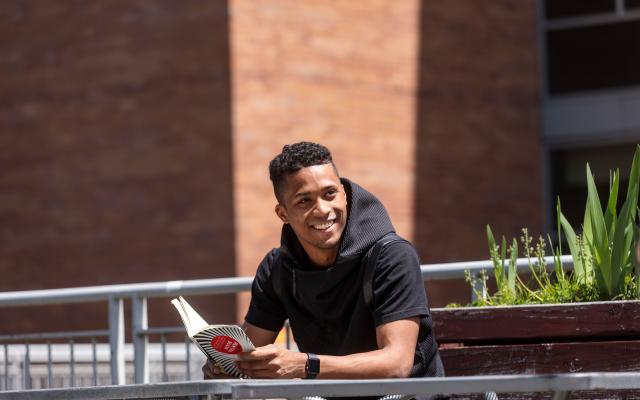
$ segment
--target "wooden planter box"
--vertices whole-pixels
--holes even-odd
[[[437,309],[432,310],[435,331],[446,374],[452,376],[503,374],[544,374],[548,373],[640,371],[640,301],[617,301],[613,302],[580,303],[553,305],[542,305]],[[635,392],[608,398],[640,398],[640,392]]]

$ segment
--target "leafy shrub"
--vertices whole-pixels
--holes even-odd
[[[581,234],[577,234],[562,212],[559,198],[557,204],[557,228],[559,245],[554,249],[547,234],[555,266],[551,271],[546,268],[546,242],[541,236],[535,246],[527,230],[523,229],[519,244],[515,237],[508,246],[504,235],[500,245],[496,244],[492,231],[487,224],[487,235],[490,257],[493,264],[497,290],[493,295],[487,295],[487,275],[485,270],[477,278],[466,273],[467,281],[475,288],[479,287],[474,305],[489,305],[578,302],[602,300],[640,299],[639,267],[633,258],[640,234],[640,229],[637,224],[640,169],[640,144],[636,149],[631,167],[626,197],[618,214],[617,208],[620,176],[619,169],[610,174],[609,197],[606,207],[603,211],[590,167],[586,165],[587,186],[588,192]],[[563,232],[566,238],[574,267],[572,272],[564,272],[560,258]],[[520,245],[528,262],[530,277],[526,283],[518,274],[516,262]]]

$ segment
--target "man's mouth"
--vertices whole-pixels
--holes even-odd
[[[334,225],[335,221],[335,219],[331,219],[333,220],[330,220],[321,224],[310,225],[313,226],[311,227],[317,230],[326,230],[330,228]]]

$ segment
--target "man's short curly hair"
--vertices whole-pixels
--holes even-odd
[[[293,144],[284,146],[281,153],[276,156],[269,164],[269,169],[270,179],[273,185],[275,195],[280,203],[282,200],[282,193],[283,185],[287,175],[294,173],[303,168],[331,163],[337,175],[337,169],[332,159],[331,152],[323,145],[311,142],[299,142]]]

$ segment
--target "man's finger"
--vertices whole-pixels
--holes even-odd
[[[258,348],[250,352],[245,352],[238,354],[238,358],[243,361],[260,360],[271,358],[273,358],[276,353],[276,349],[272,347],[265,346],[265,347]]]
[[[203,365],[202,370],[204,378],[205,379],[209,379],[213,378],[213,371],[211,370],[211,366],[208,362]]]
[[[257,369],[253,370],[241,370],[243,374],[244,373],[252,378],[272,378],[276,377],[276,375],[273,370],[267,369]]]
[[[245,370],[249,370],[253,371],[256,370],[267,369],[268,367],[268,363],[263,360],[248,360],[244,361],[237,361],[236,364],[239,369]]]

